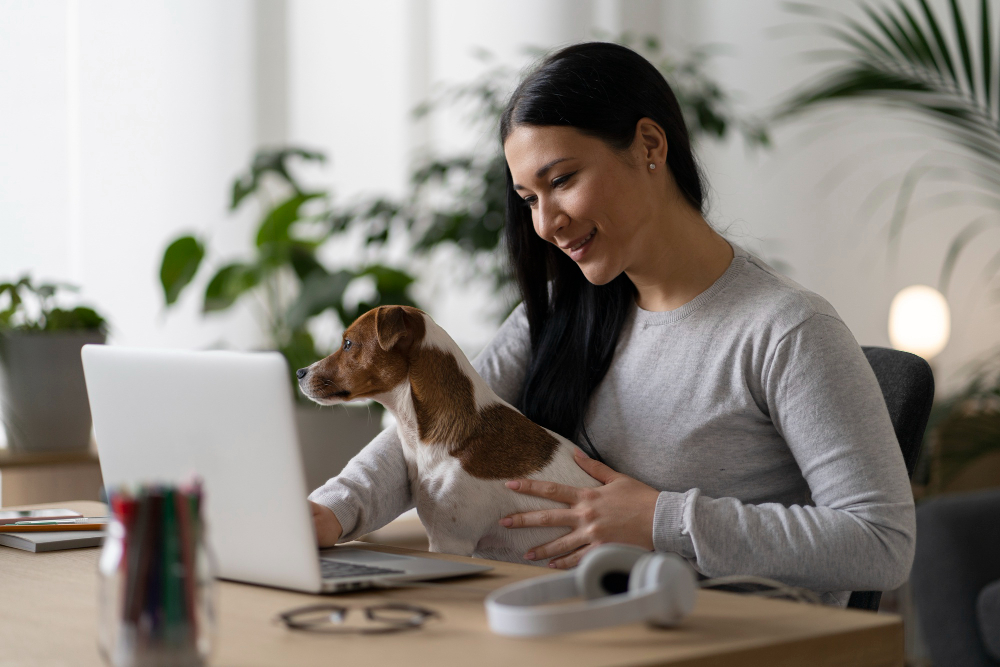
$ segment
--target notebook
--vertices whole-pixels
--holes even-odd
[[[73,531],[30,532],[18,533],[0,533],[0,545],[32,552],[43,552],[86,547],[101,546],[103,538],[103,531],[98,530],[90,531]]]

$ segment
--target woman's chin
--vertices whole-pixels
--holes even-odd
[[[590,262],[580,263],[580,268],[588,282],[594,285],[601,286],[610,282],[620,275],[621,271],[616,271],[605,265]]]

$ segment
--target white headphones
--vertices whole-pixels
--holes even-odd
[[[660,627],[675,625],[693,610],[697,587],[693,571],[682,558],[674,554],[650,552],[634,546],[621,544],[599,545],[585,555],[575,571],[511,584],[487,595],[485,605],[490,628],[497,634],[523,637],[549,635],[645,621]],[[537,606],[582,595],[584,602],[542,607]]]

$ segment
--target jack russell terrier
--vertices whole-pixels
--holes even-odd
[[[451,337],[424,312],[407,306],[381,306],[362,315],[345,332],[340,350],[299,372],[299,386],[306,396],[322,405],[373,398],[394,415],[408,469],[410,487],[421,521],[427,529],[431,551],[540,565],[548,561],[527,561],[522,556],[529,550],[570,532],[568,527],[505,529],[498,521],[513,513],[567,507],[561,503],[512,491],[503,484],[512,479],[538,479],[579,487],[601,485],[574,462],[574,443],[532,422],[492,391]]]

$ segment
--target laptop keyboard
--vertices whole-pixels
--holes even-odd
[[[320,559],[322,579],[329,579],[388,574],[403,574],[403,571],[399,570],[384,568],[362,565],[346,562],[327,559]]]

